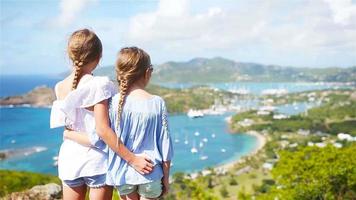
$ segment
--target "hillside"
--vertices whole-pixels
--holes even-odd
[[[162,97],[166,102],[169,113],[182,113],[186,112],[190,109],[206,109],[210,108],[217,102],[225,105],[229,104],[229,100],[235,97],[236,95],[229,92],[221,91],[216,91],[210,88],[206,87],[197,87],[186,89],[171,89],[158,86],[154,85],[149,85],[146,89],[151,93]],[[36,88],[29,92],[23,95],[1,98],[0,99],[0,106],[19,106],[28,105],[36,107],[46,107],[51,106],[55,98],[54,89],[42,86]],[[0,153],[0,159],[6,155]]]
[[[298,132],[298,130],[309,130],[313,132],[319,131],[330,134],[335,135],[339,133],[347,133],[356,136],[355,124],[356,122],[356,102],[354,98],[355,93],[354,89],[349,91],[331,91],[317,92],[320,94],[328,94],[322,98],[326,99],[323,105],[309,109],[308,111],[297,115],[290,116],[289,118],[277,120],[273,119],[274,113],[272,112],[268,115],[258,115],[256,110],[251,110],[247,112],[237,114],[232,117],[230,128],[235,132],[241,132],[253,130],[261,131],[264,130],[270,130],[274,132]],[[245,126],[240,122],[248,118],[254,122],[249,126]]]
[[[336,82],[356,82],[356,66],[348,68],[339,68],[335,67],[331,68],[310,68],[286,67],[274,65],[266,65],[254,63],[250,63],[238,62],[220,57],[210,58],[195,58],[186,62],[168,62],[155,66],[154,74],[152,82],[156,84],[159,83],[210,83],[223,82],[242,81],[265,82],[281,82],[300,81],[313,82],[317,81]],[[96,75],[108,75],[114,78],[115,71],[113,66],[109,67],[104,67],[96,70]]]
[[[191,199],[195,200],[206,199],[240,199],[244,200],[251,199],[263,200],[284,199],[301,199],[306,200],[315,199],[355,199],[356,173],[354,154],[356,146],[355,142],[340,138],[338,133],[346,133],[356,136],[355,127],[355,91],[339,91],[321,92],[317,96],[325,100],[321,106],[312,108],[305,114],[299,114],[286,119],[274,119],[270,116],[260,116],[253,110],[235,114],[230,121],[230,127],[232,131],[238,133],[250,131],[265,136],[267,143],[256,154],[243,157],[228,170],[207,169],[194,178],[189,175],[178,173],[174,174],[174,181],[171,187],[171,191],[168,199]],[[252,119],[255,123],[247,127],[239,126],[238,122],[246,118]],[[303,134],[302,130],[311,130],[307,134]]]
[[[45,86],[38,86],[29,92],[23,95],[13,96],[2,98],[0,98],[0,106],[13,105],[13,106],[30,105],[36,107],[44,107],[52,105],[52,103],[55,99],[56,98],[53,89],[49,88]]]

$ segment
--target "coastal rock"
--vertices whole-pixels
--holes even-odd
[[[19,96],[15,96],[7,97],[0,99],[0,104],[1,106],[12,105],[14,106],[29,105],[37,107],[44,107],[52,105],[53,101],[56,99],[55,94],[53,89],[45,86],[40,86],[33,89],[33,90],[26,94]]]
[[[47,150],[47,148],[42,146],[34,146],[32,147],[22,148],[18,148],[10,149],[0,150],[0,160],[3,160],[9,158],[15,157],[28,156],[32,154],[42,152]]]
[[[3,152],[0,152],[0,160],[2,160],[6,158],[7,158],[7,154]]]
[[[45,185],[40,185],[32,187],[31,189],[23,192],[17,192],[13,193],[6,198],[4,199],[11,200],[58,200],[62,198],[62,189],[60,185],[54,183],[50,183]]]

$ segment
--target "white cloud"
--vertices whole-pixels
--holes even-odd
[[[236,59],[240,57],[252,61],[272,63],[274,60],[270,57],[263,60],[263,55],[257,54],[270,54],[276,57],[283,55],[291,57],[298,55],[307,59],[296,63],[290,61],[296,58],[289,59],[289,64],[305,65],[309,54],[310,62],[339,54],[356,54],[356,33],[355,6],[351,0],[334,1],[330,0],[306,1],[285,1],[281,0],[271,1],[250,1],[246,3],[236,3],[230,7],[217,5],[209,7],[204,10],[193,11],[192,2],[187,0],[160,0],[156,11],[141,13],[131,18],[126,40],[147,48],[173,52],[186,57],[192,57],[213,51],[217,55],[223,56],[228,54]],[[246,49],[252,49],[251,54],[246,54]],[[279,62],[275,61],[280,64],[288,64]]]
[[[55,24],[61,26],[61,27],[65,27],[73,23],[77,16],[83,11],[86,6],[90,5],[90,3],[97,1],[95,0],[61,0],[59,6],[60,4],[60,12],[59,16],[55,19]]]
[[[339,23],[345,25],[349,24],[353,18],[355,21],[356,15],[356,5],[353,5],[352,0],[325,0],[325,2],[327,2],[332,12],[333,18],[335,23]]]

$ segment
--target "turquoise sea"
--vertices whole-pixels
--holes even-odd
[[[228,113],[224,115],[212,116],[206,116],[202,118],[191,119],[184,115],[179,115],[169,116],[169,123],[174,144],[175,156],[173,162],[172,172],[182,171],[187,172],[191,172],[218,165],[232,160],[247,154],[255,148],[257,141],[254,136],[243,134],[232,134],[228,133],[225,118],[233,113]],[[57,173],[57,169],[53,164],[54,162],[53,157],[57,156],[62,139],[62,129],[49,129],[49,122],[50,108],[44,108],[16,107],[11,108],[7,107],[0,107],[0,151],[10,151],[13,156],[8,159],[0,161],[0,169],[13,169],[55,174]],[[30,76],[28,77],[18,76],[12,76],[8,77],[0,77],[0,97],[22,94],[39,85],[46,85],[52,87],[60,79],[56,77]],[[328,88],[326,84],[321,87],[315,87],[317,85],[288,83],[241,83],[242,88],[251,90],[257,93],[265,89],[276,88],[298,88],[292,92],[316,89],[321,89]],[[303,105],[299,105],[300,109],[294,111],[292,106],[285,106],[278,109],[282,112],[288,114],[295,114],[304,110]],[[220,84],[210,86],[226,90],[238,88],[237,83]],[[190,153],[193,146],[197,149],[198,153]],[[170,85],[170,87],[180,87],[180,85]],[[334,85],[329,85],[329,87],[334,87]]]
[[[183,115],[169,116],[169,123],[174,144],[175,156],[173,162],[173,172],[180,171],[193,171],[200,170],[206,167],[220,164],[240,156],[245,155],[255,147],[256,143],[256,138],[252,136],[243,134],[231,134],[227,133],[227,127],[223,116],[207,116],[203,118],[191,119]],[[62,139],[61,133],[63,129],[49,129],[49,122],[50,109],[44,108],[0,108],[1,113],[0,124],[1,128],[0,133],[1,149],[16,150],[13,158],[0,161],[0,168],[7,169],[25,170],[46,173],[57,174],[57,169],[53,165],[54,161],[52,157],[57,156]],[[192,154],[191,149],[194,145],[198,149],[198,153]],[[199,136],[196,136],[196,132],[199,132]],[[185,140],[189,143],[185,144]]]
[[[179,115],[169,116],[169,123],[172,137],[174,144],[175,156],[173,162],[172,172],[182,171],[189,172],[200,170],[210,166],[214,166],[247,154],[256,146],[256,138],[252,136],[243,134],[229,134],[227,130],[227,125],[224,119],[230,114],[220,116],[207,116],[203,118],[191,119],[184,115]],[[0,161],[0,168],[32,171],[36,172],[56,174],[58,169],[53,165],[54,162],[53,157],[57,156],[62,139],[62,129],[50,129],[49,124],[50,108],[15,107],[0,107],[0,151],[11,151],[13,156],[8,159]],[[17,95],[27,92],[37,85],[47,85],[52,87],[58,79],[45,77],[35,76],[37,77],[7,77],[6,81],[2,78],[1,85],[0,96]],[[198,153],[191,153],[192,146],[198,148]]]

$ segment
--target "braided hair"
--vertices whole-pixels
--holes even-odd
[[[126,47],[121,49],[119,53],[116,65],[117,80],[119,85],[119,93],[120,97],[119,98],[117,118],[115,127],[121,135],[120,125],[121,117],[124,106],[125,100],[128,92],[130,88],[134,83],[142,78],[145,74],[147,68],[151,66],[150,56],[143,50],[139,48],[135,47]]]
[[[102,44],[100,40],[97,35],[93,32],[87,29],[82,29],[74,32],[70,37],[68,43],[67,49],[68,55],[72,62],[75,70],[74,77],[72,85],[72,90],[76,89],[82,74],[83,67],[84,67],[89,63],[101,58],[102,50]]]

